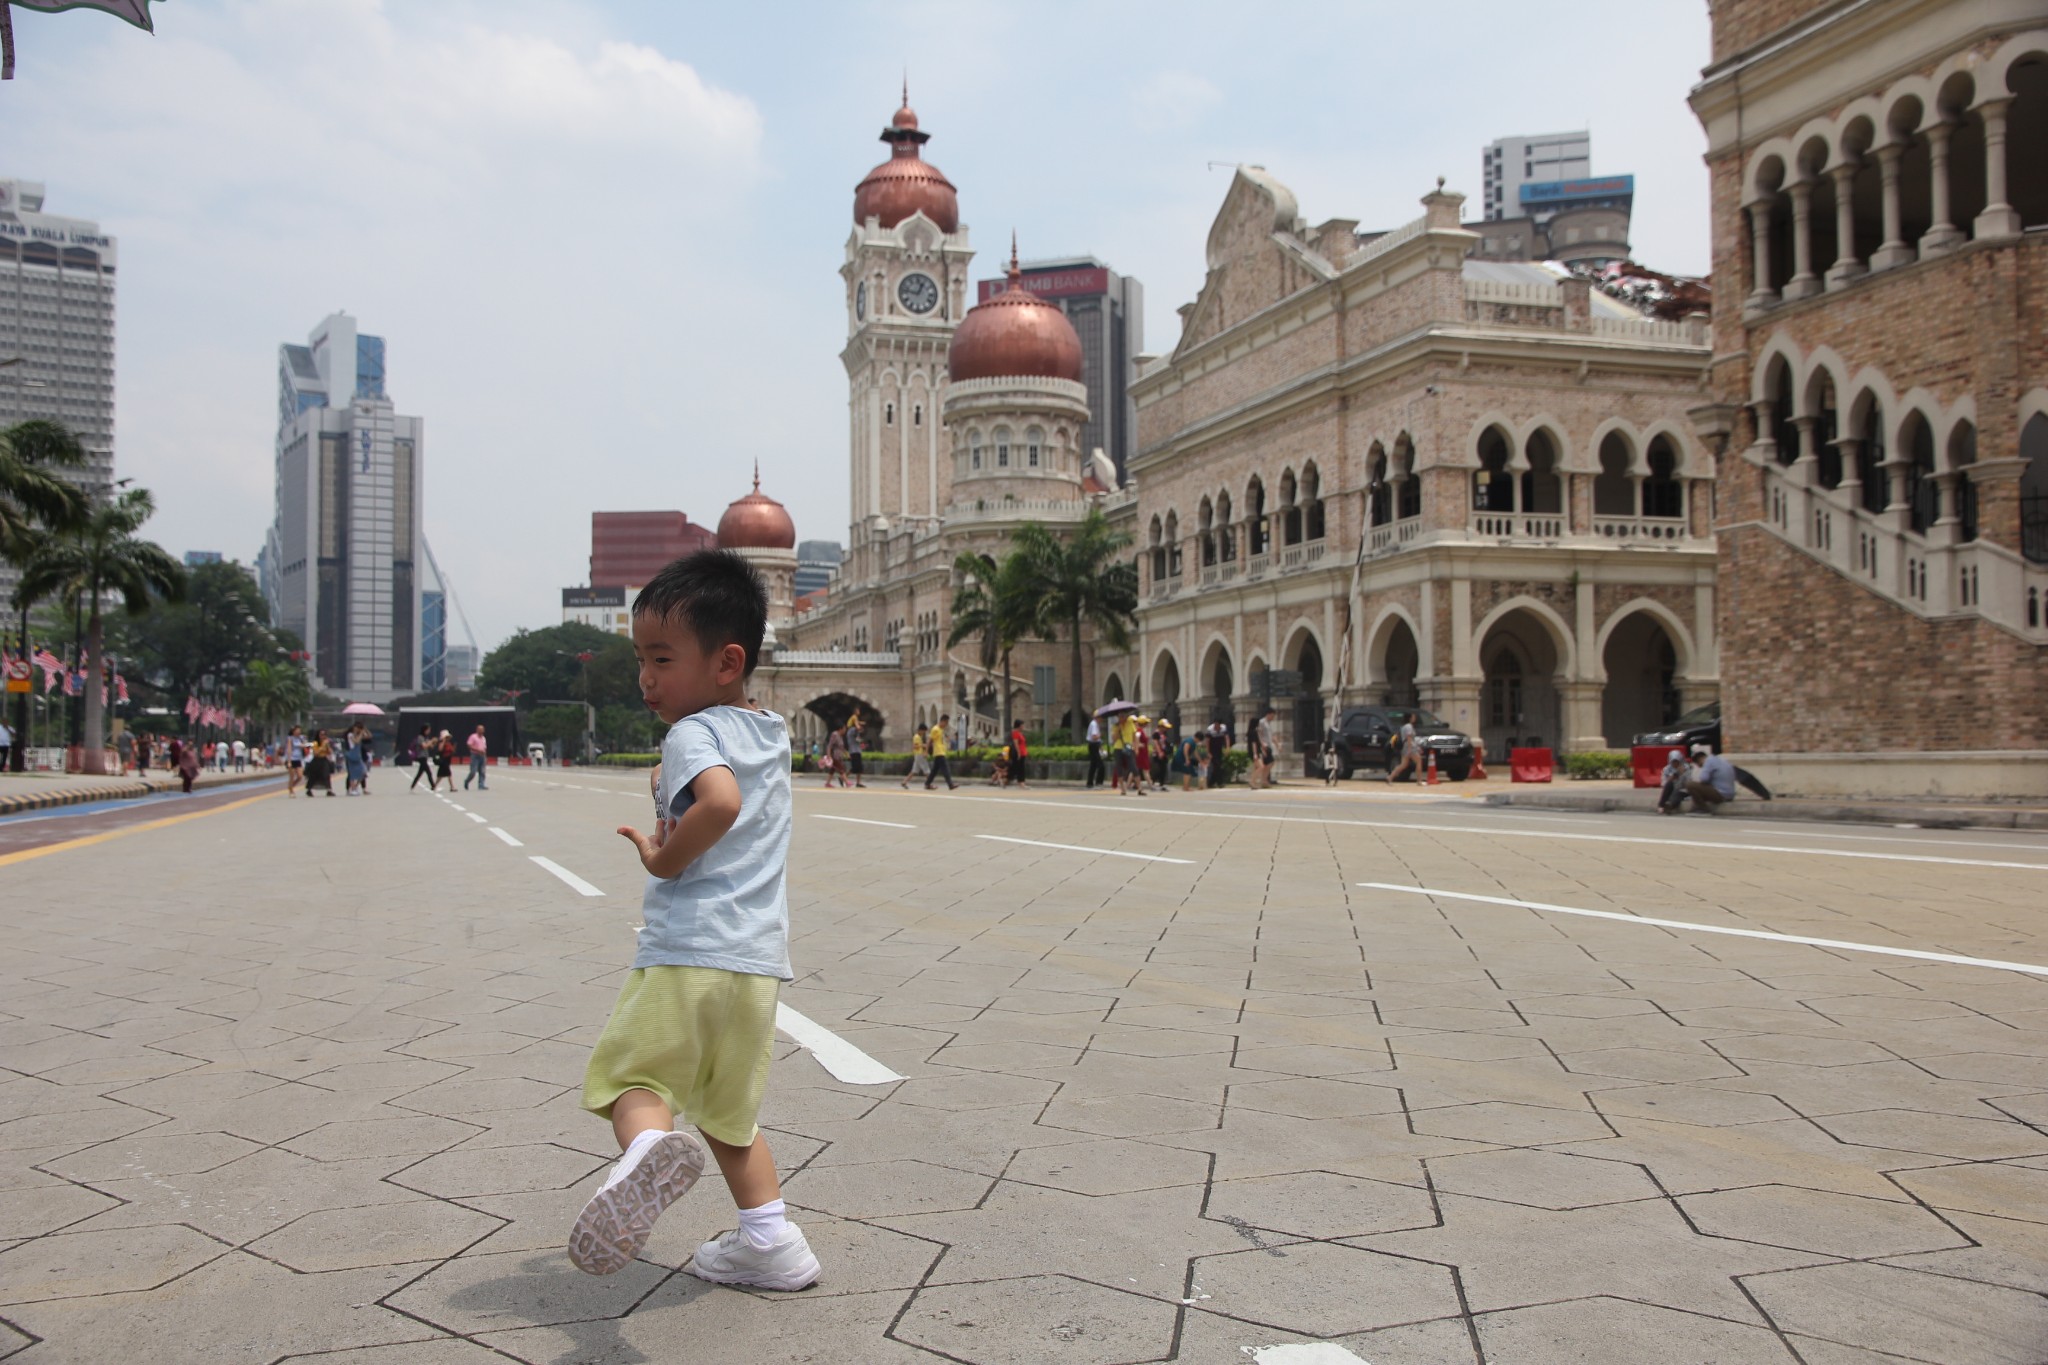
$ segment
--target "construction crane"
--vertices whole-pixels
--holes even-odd
[[[455,615],[460,622],[466,642],[474,653],[477,649],[476,638],[460,602],[452,581],[441,568],[428,542],[422,535],[422,543],[430,568],[447,601],[454,609]],[[442,633],[442,651],[439,657],[423,661],[422,675],[439,664],[445,685],[445,666],[447,633],[445,618]]]

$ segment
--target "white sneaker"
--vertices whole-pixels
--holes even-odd
[[[637,1156],[622,1157],[604,1184],[587,1203],[574,1224],[568,1242],[569,1259],[582,1271],[596,1276],[616,1273],[634,1260],[645,1245],[660,1214],[689,1190],[702,1173],[708,1153],[698,1140],[685,1132],[670,1132],[643,1148]]]
[[[820,1265],[799,1228],[792,1224],[781,1240],[767,1248],[755,1248],[741,1229],[732,1229],[701,1245],[685,1270],[699,1278],[714,1283],[787,1291],[806,1289],[820,1278]]]

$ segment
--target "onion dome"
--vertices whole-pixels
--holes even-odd
[[[1060,308],[1024,289],[1014,239],[1006,289],[967,312],[951,342],[948,359],[949,377],[954,381],[990,378],[1035,377],[1082,381],[1082,350],[1077,332]]]
[[[755,469],[752,492],[730,504],[720,519],[717,529],[717,542],[721,549],[766,549],[793,550],[796,542],[796,531],[791,517],[783,505],[760,491],[758,464]]]
[[[959,216],[956,189],[937,167],[923,160],[919,149],[931,136],[919,130],[917,116],[907,103],[907,85],[903,103],[879,138],[893,147],[890,159],[875,167],[857,186],[853,219],[858,225],[875,216],[883,228],[892,228],[920,210],[948,235],[958,230]]]

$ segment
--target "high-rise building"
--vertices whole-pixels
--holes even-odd
[[[844,549],[838,542],[822,540],[804,540],[797,545],[798,567],[794,576],[793,589],[795,596],[800,597],[825,589],[837,575],[844,556]]]
[[[385,390],[385,339],[358,333],[354,318],[337,312],[317,325],[306,344],[280,346],[274,522],[266,548],[273,581],[273,621],[298,635],[310,652],[317,685],[357,700],[383,700],[415,689],[420,675],[422,631],[419,575],[423,479],[421,418],[397,414]]]
[[[422,691],[441,691],[446,685],[446,639],[447,601],[445,591],[437,587],[424,590],[421,595],[421,662],[420,687]]]
[[[1590,178],[1590,132],[1582,131],[1499,138],[1483,150],[1483,219],[1490,220],[1522,216],[1522,185]]]
[[[677,511],[592,512],[590,586],[640,587],[671,561],[696,550],[715,547],[716,537],[710,528],[691,523],[685,513]]]
[[[1083,430],[1081,444],[1084,456],[1099,448],[1111,456],[1121,485],[1135,438],[1136,409],[1127,392],[1143,347],[1143,286],[1137,279],[1119,275],[1095,257],[1077,257],[1021,263],[1022,286],[1030,293],[1057,305],[1073,324],[1082,342],[1083,383],[1087,390],[1090,416]],[[977,302],[985,302],[1007,286],[1003,279],[979,281]]]
[[[188,568],[219,564],[223,562],[223,554],[218,551],[188,550],[183,553],[183,565]]]
[[[472,645],[449,645],[445,655],[445,687],[452,690],[467,690],[475,687],[480,660],[478,647]]]
[[[0,428],[31,419],[54,419],[73,431],[85,448],[89,463],[79,476],[80,484],[102,488],[113,478],[114,328],[116,241],[92,221],[44,214],[45,185],[34,181],[0,178]],[[0,565],[0,600],[13,590],[16,574]]]

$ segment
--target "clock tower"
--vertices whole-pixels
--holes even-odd
[[[850,335],[841,357],[848,373],[851,488],[848,558],[841,572],[850,585],[876,581],[881,565],[881,546],[893,534],[936,525],[949,500],[953,462],[940,422],[949,346],[966,309],[971,246],[959,221],[956,188],[920,152],[930,135],[922,130],[906,100],[880,135],[892,153],[856,187],[854,222],[842,270]]]

